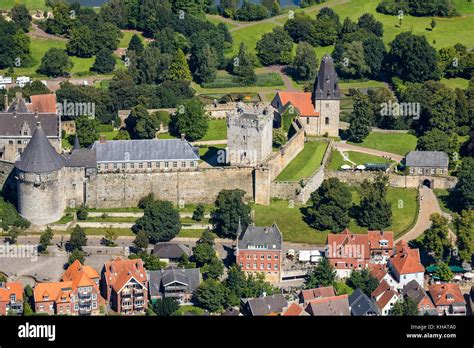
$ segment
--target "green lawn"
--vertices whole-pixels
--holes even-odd
[[[238,26],[234,24],[224,20],[224,18],[220,17],[213,16],[207,15],[206,18],[208,21],[216,25],[220,24],[218,23],[223,23],[227,26],[229,30],[237,27]]]
[[[137,219],[136,217],[114,217],[106,216],[104,219],[101,215],[97,217],[89,217],[84,221],[89,222],[110,223],[135,223]],[[80,224],[80,221],[77,222]]]
[[[278,26],[277,24],[269,22],[263,22],[254,25],[242,28],[232,32],[234,40],[232,48],[226,56],[231,57],[235,56],[238,52],[240,45],[243,41],[251,53],[256,53],[256,44],[261,38],[265,33],[271,32],[274,27]]]
[[[274,199],[269,206],[253,205],[255,216],[255,224],[258,226],[266,226],[270,225],[275,221],[283,234],[283,240],[287,242],[304,243],[319,245],[324,245],[326,241],[326,237],[329,231],[318,231],[310,227],[303,219],[303,215],[298,205],[291,209],[288,201]],[[386,228],[387,231],[393,231],[396,237],[400,235],[412,226],[416,218],[418,209],[416,189],[393,188],[389,186],[388,190],[387,199],[392,204],[393,221],[392,225]],[[365,233],[368,229],[356,225],[355,221],[351,221],[348,227],[353,233]],[[353,203],[357,203],[359,199],[356,189],[352,189],[353,197]]]
[[[209,127],[207,131],[205,136],[200,140],[204,141],[219,140],[223,140],[227,139],[227,131],[226,120],[224,119],[211,119],[209,122]]]
[[[43,10],[47,8],[44,0],[0,0],[0,9],[4,9],[9,10],[12,8],[15,3],[24,4],[25,4],[30,11],[37,10]]]
[[[377,156],[368,154],[361,153],[349,151],[345,153],[347,153],[350,160],[356,163],[356,165],[368,163],[390,163],[391,161],[382,157]],[[344,161],[343,157],[339,151],[333,151],[331,154],[331,158],[329,162],[327,167],[332,170],[340,170],[341,166],[345,164],[352,166],[354,165],[350,162]]]
[[[218,145],[214,145],[207,147],[200,147],[199,150],[199,154],[202,160],[206,162],[212,166],[217,166],[225,164],[223,161],[225,160],[224,153],[221,151],[226,148],[226,144],[220,144]]]
[[[364,140],[362,143],[351,143],[351,144],[374,149],[388,152],[405,156],[409,151],[415,150],[417,142],[417,138],[413,135],[406,133],[383,133],[371,132]]]
[[[186,238],[200,238],[202,235],[204,231],[204,230],[185,229],[180,229],[182,230],[178,233],[177,237]],[[212,233],[216,239],[217,236],[213,233]]]
[[[469,84],[469,80],[461,78],[445,78],[441,79],[441,82],[447,86],[454,89],[457,88],[463,89],[467,89],[467,88]]]
[[[172,316],[182,316],[186,314],[187,313],[191,313],[195,315],[204,315],[205,311],[201,308],[190,305],[182,305],[184,306],[180,306],[177,311],[172,314]]]
[[[143,45],[146,46],[146,43],[142,34],[143,33],[131,31],[122,31],[123,36],[122,37],[121,39],[118,47],[121,48],[128,48],[128,46],[130,42],[133,35],[136,34],[139,36],[142,41]]]
[[[319,168],[328,144],[324,142],[311,141],[306,143],[304,148],[289,164],[280,174],[277,178],[278,181],[296,181],[311,176],[315,170]]]

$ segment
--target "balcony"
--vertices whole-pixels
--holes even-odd
[[[144,291],[143,288],[135,288],[133,291],[135,295],[143,295]]]

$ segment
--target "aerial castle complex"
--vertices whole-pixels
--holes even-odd
[[[339,92],[337,79],[332,60],[328,55],[322,59],[319,75],[316,80],[313,93],[301,93],[279,92],[271,106],[267,104],[249,105],[239,104],[227,117],[228,144],[225,163],[218,166],[201,166],[198,149],[184,139],[117,140],[109,141],[102,137],[87,149],[80,148],[77,138],[71,153],[66,153],[57,147],[60,131],[60,115],[38,116],[38,112],[34,112],[23,106],[24,102],[20,95],[12,104],[21,109],[24,122],[20,126],[11,107],[4,113],[0,113],[0,117],[18,128],[13,133],[28,129],[21,141],[26,147],[5,161],[16,162],[14,172],[18,210],[22,216],[35,225],[44,225],[59,221],[66,208],[74,208],[83,204],[95,208],[134,207],[142,197],[152,192],[159,199],[168,200],[176,204],[199,203],[212,203],[221,189],[242,189],[246,194],[246,198],[260,204],[269,204],[273,188],[272,182],[285,166],[303,149],[305,133],[312,135],[337,135],[339,119]],[[290,109],[296,111],[293,124],[298,124],[296,133],[280,151],[272,151],[272,134],[274,125],[278,126],[278,116]],[[0,132],[0,141],[10,135]]]

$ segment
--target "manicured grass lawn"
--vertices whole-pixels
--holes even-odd
[[[360,146],[388,152],[401,155],[406,155],[410,151],[415,150],[417,142],[417,138],[413,135],[406,133],[380,133],[372,132],[366,137],[362,143],[350,143],[352,144]]]
[[[190,305],[182,305],[184,306],[180,306],[177,311],[172,314],[174,316],[182,316],[186,314],[187,313],[191,313],[195,315],[202,315],[206,312],[201,308]]]
[[[219,140],[223,140],[227,139],[227,133],[226,120],[224,119],[213,119],[209,121],[209,126],[206,135],[200,140],[204,141]]]
[[[122,31],[123,36],[120,41],[118,47],[121,48],[128,48],[128,46],[130,42],[133,35],[136,34],[139,36],[142,41],[143,45],[146,46],[146,43],[143,36],[140,32],[126,31]]]
[[[104,218],[103,219],[100,215],[99,217],[89,217],[84,221],[89,222],[109,223],[135,223],[137,219],[138,218],[132,217],[112,217],[108,216]],[[80,221],[77,222],[80,224]]]
[[[390,163],[391,161],[382,157],[377,156],[373,155],[355,152],[350,151],[347,152],[349,159],[357,164],[357,165],[367,163]],[[350,162],[344,161],[343,157],[339,151],[333,151],[331,155],[331,159],[328,164],[328,168],[332,170],[340,170],[342,165],[346,164],[352,166],[354,165]]]
[[[182,229],[181,230],[178,234],[177,237],[186,238],[200,238],[202,235],[204,231],[204,230],[183,229]],[[216,239],[218,237],[213,233],[211,234],[213,234]]]
[[[105,231],[109,229],[101,228],[84,228],[86,235],[105,235]],[[110,229],[115,232],[117,236],[135,236],[131,229],[115,228]]]
[[[290,163],[280,174],[277,178],[278,181],[296,181],[311,176],[315,170],[319,168],[327,147],[327,143],[312,141],[306,143],[304,148]]]
[[[113,130],[115,131],[104,132],[100,132],[100,134],[105,136],[107,140],[114,140],[114,138],[118,135],[119,131],[117,130]]]
[[[237,30],[231,33],[234,39],[232,48],[226,56],[231,57],[235,56],[238,52],[240,44],[244,42],[250,52],[256,54],[256,44],[261,38],[265,33],[271,32],[274,27],[278,26],[277,24],[269,22],[263,22],[251,26],[242,28]]]
[[[141,209],[137,207],[126,207],[122,208],[98,208],[100,209],[92,208],[88,208],[88,211],[91,212],[102,212],[106,213],[113,212],[143,212],[143,209]]]
[[[199,150],[199,154],[202,160],[206,162],[212,166],[216,166],[223,165],[225,160],[225,155],[226,154],[221,151],[226,148],[226,144],[220,144],[218,145],[214,145],[207,147],[200,147]]]
[[[463,89],[467,89],[467,88],[469,84],[469,80],[461,78],[452,78],[446,79],[448,78],[444,78],[440,80],[442,81],[441,82],[447,86],[454,89],[457,88]]]
[[[25,4],[30,11],[37,10],[43,10],[47,8],[44,0],[0,0],[0,9],[5,9],[9,10],[13,7],[15,3],[24,4]]]
[[[283,240],[289,242],[314,244],[315,245],[325,245],[327,234],[331,231],[319,231],[312,228],[303,220],[303,215],[298,205],[291,209],[288,201],[274,199],[269,206],[253,205],[255,216],[255,224],[258,226],[266,226],[270,225],[275,221],[283,234]],[[418,206],[417,203],[417,191],[413,189],[396,188],[388,187],[387,200],[392,204],[392,225],[384,230],[393,231],[397,237],[408,229],[416,219]],[[357,225],[353,219],[348,227],[353,233],[365,233],[368,229]],[[355,187],[352,191],[353,195],[353,203],[357,204],[359,197]]]

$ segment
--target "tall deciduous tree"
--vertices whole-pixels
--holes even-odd
[[[191,74],[186,57],[182,50],[178,49],[172,61],[166,76],[168,80],[175,81],[182,81],[191,82],[192,78]]]
[[[293,42],[290,36],[286,33],[284,29],[280,27],[275,27],[272,32],[264,34],[261,39],[261,40],[257,42],[257,54],[262,64],[266,66],[274,64],[287,64],[291,62],[292,56]]]
[[[214,226],[214,230],[221,236],[235,239],[238,237],[237,234],[238,227],[240,222],[243,231],[245,231],[247,227],[251,222],[250,213],[250,207],[244,203],[244,198],[245,192],[236,188],[235,190],[224,190],[220,191],[215,202],[215,209],[211,214],[211,222]]]
[[[371,126],[373,121],[373,116],[367,96],[361,94],[354,96],[354,108],[351,114],[350,119],[350,126],[348,130],[348,136],[351,141],[359,143],[363,141],[369,134],[371,130]]]
[[[179,232],[181,228],[180,216],[178,211],[173,206],[171,202],[158,200],[146,206],[144,212],[144,216],[137,220],[136,223],[131,229],[136,233],[142,230],[146,233],[151,243],[166,242],[174,238]]]
[[[232,70],[233,74],[237,75],[240,82],[246,85],[250,85],[256,83],[256,75],[254,69],[256,62],[256,57],[252,54],[248,52],[247,48],[243,42],[240,44],[239,51],[237,57],[233,60],[232,65]]]
[[[318,62],[316,54],[312,46],[307,43],[303,42],[298,44],[295,57],[292,64],[292,67],[295,72],[296,76],[299,81],[308,81],[313,80],[316,76],[317,71],[318,67]]]
[[[322,231],[328,229],[335,232],[341,231],[350,223],[349,211],[352,205],[351,200],[351,194],[348,186],[340,181],[336,178],[330,178],[325,180],[317,190],[311,194],[310,201],[312,205],[308,207],[306,217],[311,226]]]
[[[73,66],[72,62],[68,56],[65,51],[58,48],[50,48],[45,54],[42,59],[40,67],[38,68],[38,72],[51,77],[55,77],[66,76]]]
[[[187,140],[194,141],[200,139],[205,135],[208,129],[208,118],[204,110],[203,104],[197,99],[192,99],[187,101],[177,108],[177,113],[173,117],[171,121],[174,132],[178,134],[185,134]]]
[[[333,267],[325,257],[318,264],[318,265],[311,270],[307,275],[305,279],[305,288],[308,289],[333,285],[336,279],[336,272]]]
[[[11,11],[11,17],[12,19],[25,33],[28,32],[30,27],[32,18],[27,8],[24,4],[15,3]]]
[[[91,70],[101,74],[105,74],[110,73],[114,70],[115,66],[115,59],[113,55],[113,52],[107,49],[103,49],[98,52],[97,53],[94,64],[91,68]]]
[[[448,220],[444,217],[436,213],[431,215],[430,219],[431,223],[431,227],[425,231],[421,240],[421,246],[427,253],[432,254],[433,258],[437,261],[449,260],[450,257],[451,245],[449,238]]]
[[[367,227],[370,230],[380,230],[391,225],[392,219],[392,212],[390,203],[387,200],[387,195],[388,177],[381,174],[375,178],[373,182],[366,180],[361,184],[361,199],[360,204],[357,209],[357,220],[359,225]]]

